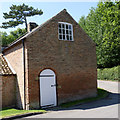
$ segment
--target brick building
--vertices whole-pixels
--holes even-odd
[[[8,62],[5,57],[2,56],[4,55],[0,54],[0,59],[1,65],[0,69],[1,67],[0,72],[0,106],[1,108],[10,107],[15,107],[16,105],[16,74],[14,70],[13,70]]]
[[[15,41],[8,46],[3,52],[4,55],[7,59],[16,73],[17,79],[16,86],[16,97],[17,107],[23,109],[31,109],[49,106],[55,106],[65,102],[86,98],[96,96],[97,92],[97,75],[96,52],[96,45],[91,39],[65,9],[58,14],[39,26],[35,25],[36,27],[35,29],[32,25],[33,30],[29,25],[29,30],[26,34]]]

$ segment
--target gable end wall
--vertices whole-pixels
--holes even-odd
[[[30,108],[39,108],[40,106],[40,97],[39,80],[39,76],[40,72],[46,68],[53,69],[56,74],[57,83],[58,85],[57,90],[58,104],[65,102],[84,98],[89,97],[96,96],[97,90],[97,73],[96,54],[96,50],[95,45],[88,36],[80,27],[71,17],[69,14],[64,11],[63,12],[56,16],[46,24],[46,25],[30,36],[25,40],[27,50],[28,70],[28,86],[29,102],[27,103]],[[73,33],[74,41],[66,41],[58,40],[58,22],[67,22],[72,24],[73,26]]]

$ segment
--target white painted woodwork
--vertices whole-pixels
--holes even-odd
[[[48,69],[43,70],[40,74],[40,103],[41,107],[44,107],[47,106],[45,107],[49,106],[47,107],[52,106],[56,106],[56,78],[55,74],[52,70]]]

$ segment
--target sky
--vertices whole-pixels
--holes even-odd
[[[4,2],[0,2],[0,14],[1,18],[0,23],[0,27],[2,24],[2,22],[8,21],[6,18],[6,20],[1,16],[3,16],[3,12],[7,12],[7,13],[11,10],[9,9],[12,4],[19,5],[25,3],[26,5],[33,6],[35,8],[41,9],[43,11],[43,15],[37,15],[32,17],[28,17],[27,20],[29,22],[35,22],[39,25],[43,23],[49,19],[54,16],[58,13],[65,8],[70,13],[74,19],[78,22],[81,16],[87,16],[89,12],[91,7],[97,7],[98,2],[97,1],[93,2],[89,1],[83,2],[72,2],[74,1],[70,2],[49,2],[45,1],[47,2],[36,1],[36,0],[33,2],[34,1],[29,2],[25,2],[25,0],[22,0],[24,2],[18,2],[14,0],[12,1],[14,2],[10,2],[12,0],[9,0],[9,3],[8,1],[4,0]],[[18,28],[25,28],[25,25],[20,25],[14,28],[2,29],[0,29],[0,31],[7,32],[9,35],[9,32],[17,29]],[[18,0],[20,1],[22,1],[20,0]]]

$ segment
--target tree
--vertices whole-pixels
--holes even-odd
[[[2,13],[5,15],[3,17],[6,19],[12,19],[7,22],[3,22],[1,28],[6,28],[4,29],[11,27],[15,27],[19,25],[20,24],[21,24],[25,23],[26,29],[27,31],[27,21],[26,17],[30,17],[36,15],[42,15],[43,13],[43,11],[42,10],[34,9],[31,5],[30,8],[27,4],[26,6],[24,3],[21,5],[16,6],[18,5],[12,5],[10,8],[10,9],[9,13]]]
[[[7,33],[6,32],[2,32],[0,31],[1,44],[2,46],[6,46],[7,44]]]
[[[107,67],[111,67],[119,65],[120,63],[119,54],[120,56],[120,2],[99,2],[97,6],[97,8],[91,8],[90,12],[86,18],[85,16],[83,21],[83,17],[81,17],[79,23],[82,28],[86,31],[88,35],[92,38],[94,42],[96,42],[98,46],[96,47],[97,59],[97,63],[99,68]],[[84,24],[82,23],[84,20]]]
[[[25,31],[27,30],[18,28],[17,30],[13,31],[11,31],[9,35],[5,32],[0,32],[0,36],[2,41],[2,46],[6,46],[15,40],[20,37],[27,32]]]

